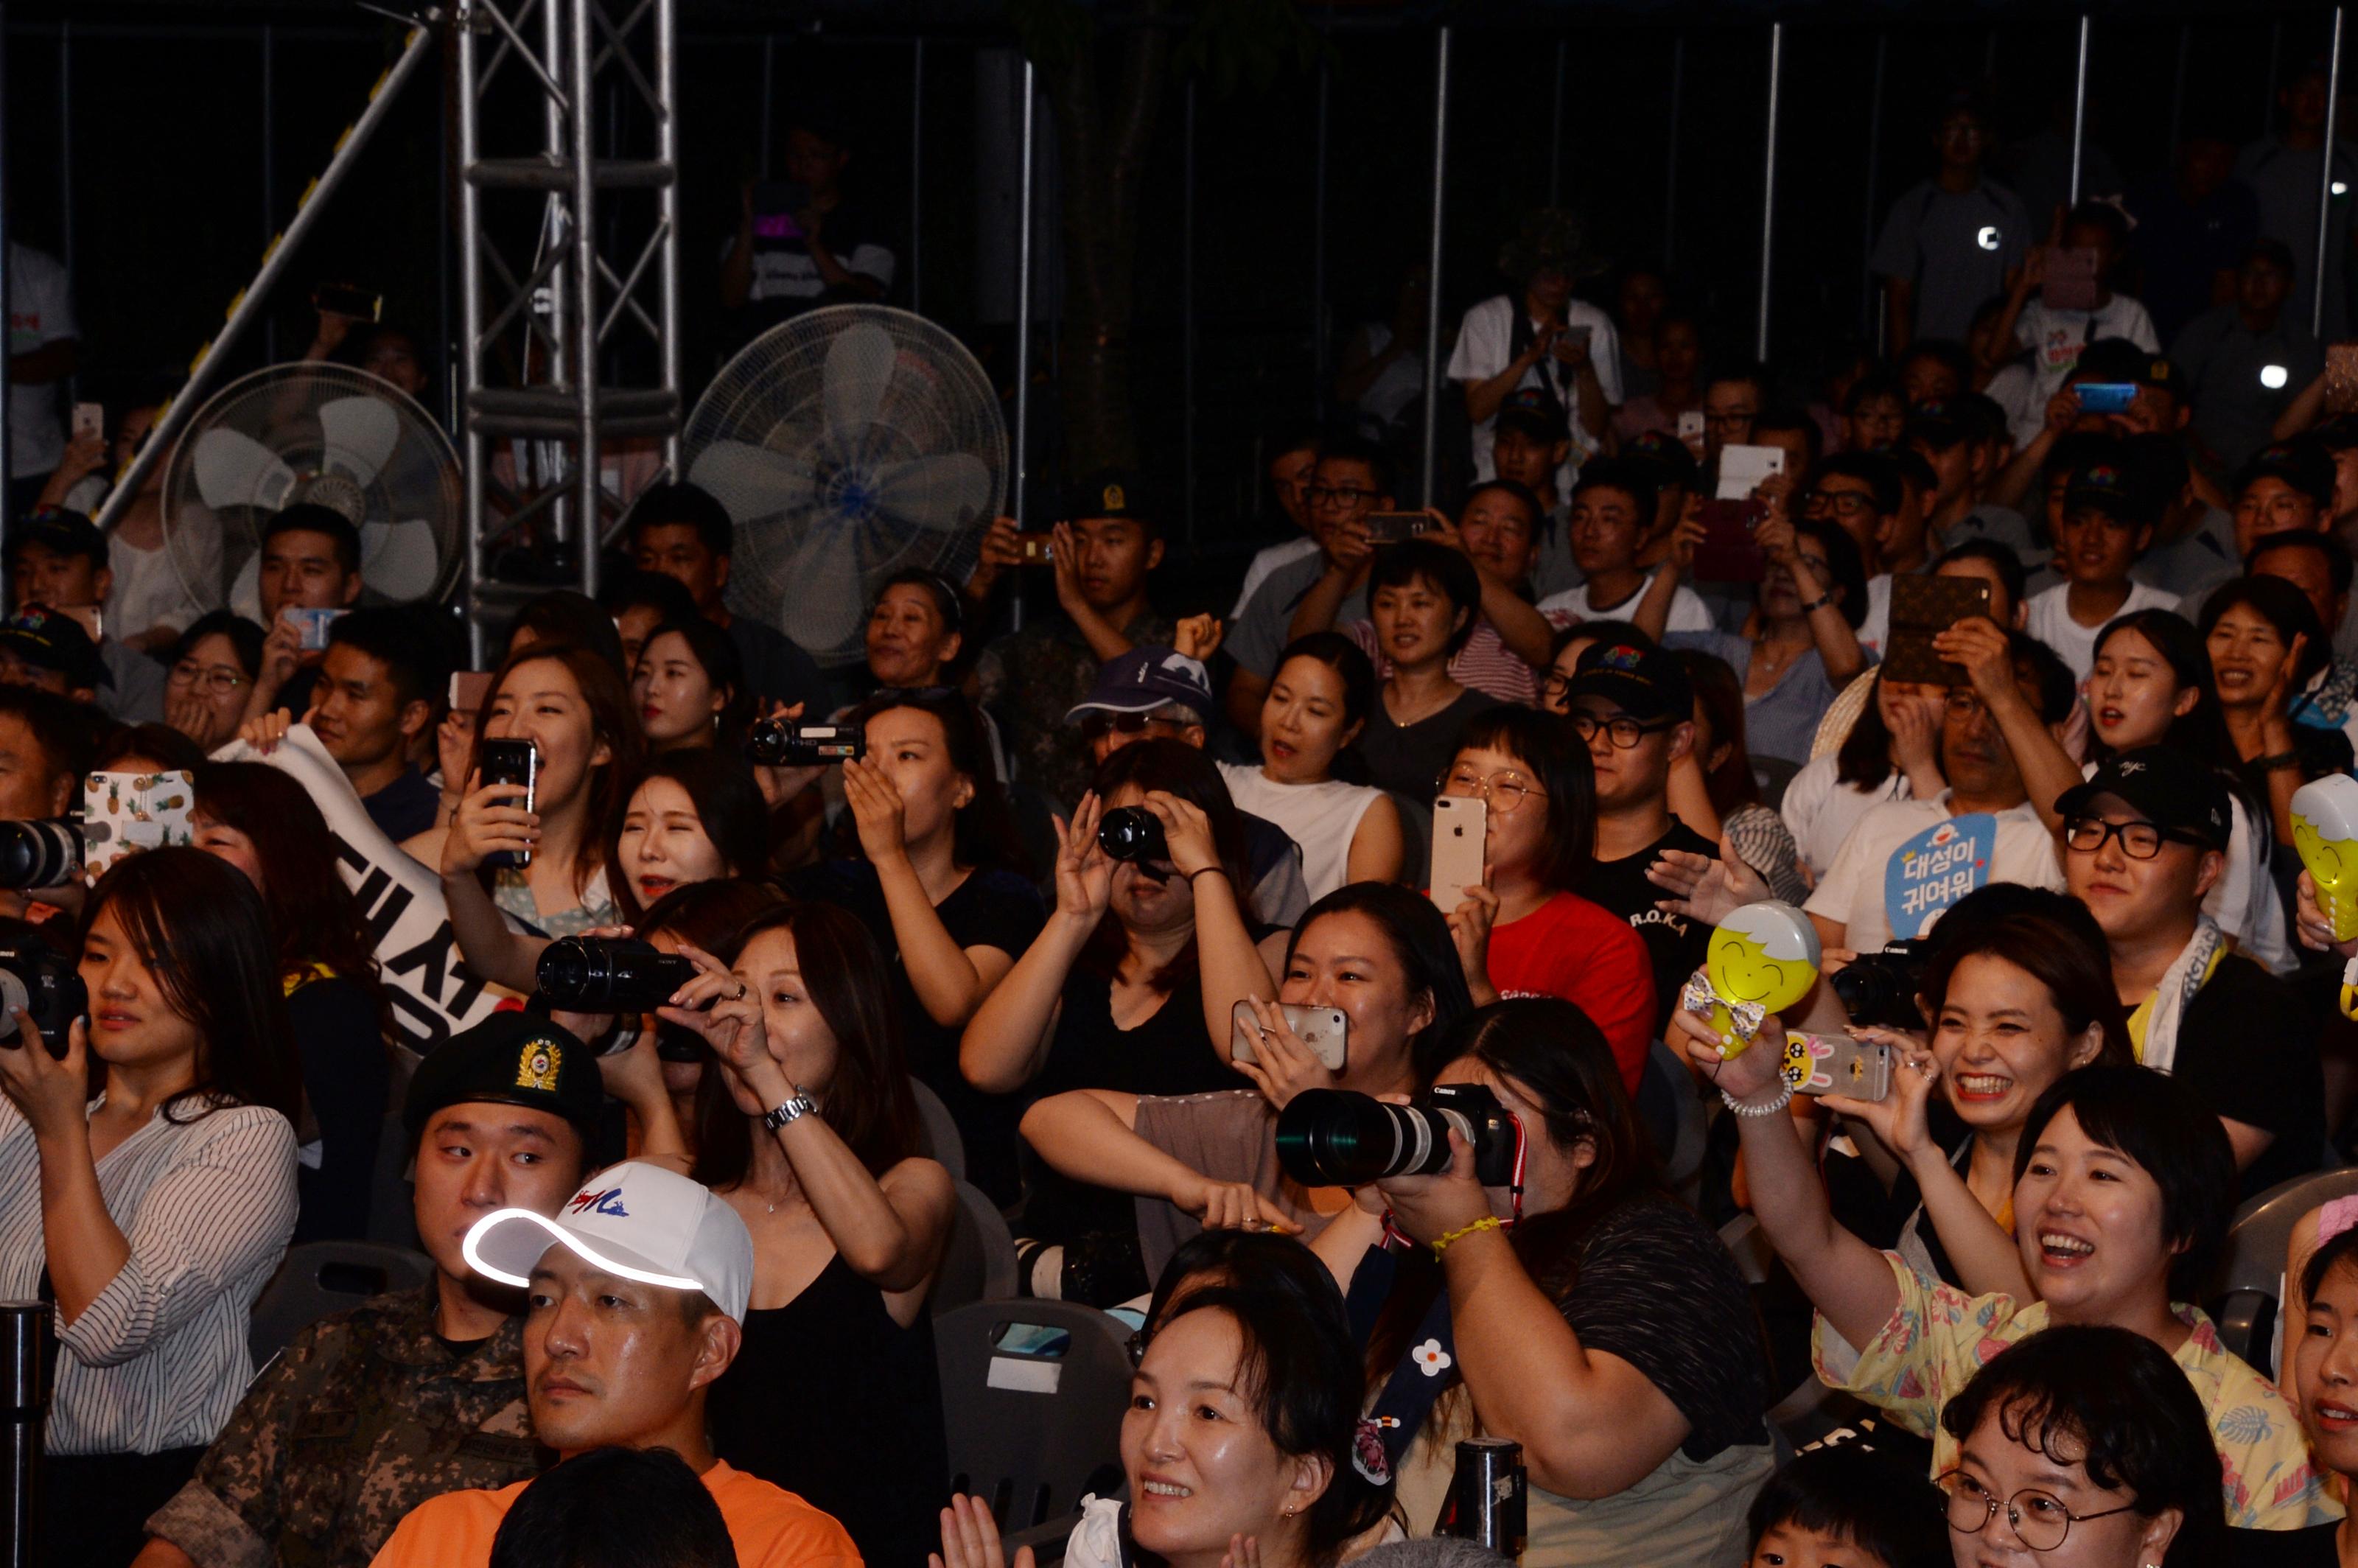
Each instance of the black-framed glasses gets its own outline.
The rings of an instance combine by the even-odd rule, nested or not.
[[[2073,1514],[2061,1499],[2039,1488],[2025,1488],[2002,1500],[1967,1473],[1954,1469],[1935,1480],[1946,1497],[1946,1519],[1952,1530],[1967,1535],[1982,1532],[2003,1507],[2017,1538],[2031,1551],[2044,1552],[2061,1547],[2071,1525],[2134,1510],[2135,1504],[2083,1514]]]
[[[1624,714],[1604,720],[1588,714],[1575,714],[1570,717],[1574,728],[1584,742],[1592,742],[1600,730],[1606,735],[1612,748],[1617,750],[1631,750],[1638,746],[1644,736],[1673,728],[1674,719],[1645,723]]]
[[[1840,518],[1855,518],[1868,514],[1875,509],[1872,497],[1857,492],[1830,492],[1812,490],[1803,497],[1804,514],[1812,514],[1822,510]]]
[[[2202,846],[2206,843],[2200,836],[2182,830],[2167,828],[2145,819],[2113,824],[2098,817],[2082,816],[2070,819],[2065,827],[2066,847],[2076,852],[2093,853],[2101,849],[2107,838],[2117,838],[2125,854],[2133,860],[2150,860],[2157,857],[2164,841]]]
[[[1561,697],[1569,691],[1573,677],[1556,670],[1552,670],[1541,679],[1541,689],[1543,696],[1551,698]]]
[[[1314,484],[1305,492],[1312,505],[1354,506],[1366,504],[1373,501],[1379,492],[1374,490],[1360,487],[1319,485]]]

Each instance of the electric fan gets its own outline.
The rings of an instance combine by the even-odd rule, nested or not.
[[[849,305],[818,308],[772,329],[738,353],[698,400],[682,437],[686,477],[719,498],[737,527],[728,597],[730,609],[782,630],[822,665],[838,666],[860,660],[868,605],[878,584],[893,571],[922,567],[960,583],[976,561],[981,535],[1001,506],[1008,449],[995,390],[980,366],[952,335],[921,317],[884,306]]]
[[[360,534],[364,601],[406,603],[436,599],[451,586],[460,568],[462,509],[459,459],[436,422],[409,396],[379,376],[341,365],[305,362],[258,370],[222,388],[200,411],[168,461],[164,486],[163,524],[174,568],[200,602],[228,605],[258,619],[255,584],[261,539],[273,515],[297,503],[323,504],[353,523]]]

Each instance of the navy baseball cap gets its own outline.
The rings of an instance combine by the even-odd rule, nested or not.
[[[1121,714],[1152,712],[1173,705],[1184,706],[1208,724],[1217,711],[1205,665],[1167,646],[1141,645],[1104,663],[1087,697],[1066,712],[1065,723],[1077,723],[1090,711]]]
[[[2099,796],[2113,795],[2164,830],[2198,838],[2209,847],[2224,851],[2231,837],[2232,818],[2227,789],[2216,768],[2190,752],[2165,744],[2125,751],[2104,762],[2087,781],[2064,793],[2056,802],[2057,812],[2066,819],[2089,812]]]
[[[73,686],[92,688],[113,685],[111,675],[96,644],[79,621],[44,605],[33,602],[0,624],[0,643],[28,665],[63,674]]]
[[[2331,506],[2336,482],[2336,466],[2329,449],[2314,437],[2302,437],[2269,445],[2255,454],[2235,476],[2234,489],[2236,496],[2262,478],[2277,478],[2294,490],[2313,499],[2320,506]]]
[[[2157,520],[2158,510],[2148,486],[2139,483],[2137,470],[2128,462],[2108,456],[2077,464],[2066,478],[2063,499],[2066,506],[2092,506],[2133,527],[2147,526]]]
[[[1693,709],[1693,686],[1680,659],[1672,653],[1657,646],[1609,642],[1591,646],[1581,654],[1567,693],[1567,701],[1593,696],[1641,720],[1692,720]]]
[[[1546,388],[1526,387],[1516,390],[1502,402],[1496,417],[1497,430],[1513,429],[1533,440],[1551,443],[1569,440],[1569,426],[1563,404]]]

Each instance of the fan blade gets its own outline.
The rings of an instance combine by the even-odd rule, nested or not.
[[[990,499],[991,473],[988,464],[968,453],[948,453],[879,464],[874,473],[877,511],[932,532],[952,533],[977,521]]]
[[[690,467],[689,481],[710,492],[722,502],[735,522],[741,524],[756,519],[790,514],[808,504],[813,500],[813,470],[807,460],[742,441],[717,441],[698,456]]]
[[[397,602],[413,602],[431,593],[438,575],[439,561],[433,525],[425,519],[407,519],[393,524],[370,522],[360,529],[363,581],[368,589]]]
[[[868,608],[861,589],[857,528],[826,527],[814,531],[793,549],[776,580],[792,587],[783,597],[781,628],[805,650],[830,650],[849,640],[866,622]]]
[[[272,511],[280,510],[296,481],[295,472],[275,453],[251,436],[224,427],[216,427],[199,434],[190,451],[191,468],[200,496],[209,507],[254,506]]]
[[[827,433],[848,450],[855,450],[874,423],[894,370],[896,352],[891,334],[874,323],[862,321],[839,333],[828,348],[822,377]]]
[[[396,446],[402,430],[399,416],[392,406],[377,398],[356,395],[323,403],[317,411],[326,448],[325,465],[341,470],[364,487],[373,481]]]

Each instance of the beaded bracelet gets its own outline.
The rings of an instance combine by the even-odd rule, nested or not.
[[[1470,1235],[1482,1230],[1502,1228],[1502,1222],[1493,1215],[1486,1217],[1444,1234],[1428,1244],[1435,1259],[1440,1259],[1450,1245]]]
[[[1723,1100],[1730,1111],[1740,1117],[1755,1118],[1773,1115],[1784,1110],[1790,1104],[1795,1093],[1793,1087],[1787,1082],[1777,1098],[1768,1103],[1757,1105],[1740,1101],[1723,1088],[1721,1092]]]

